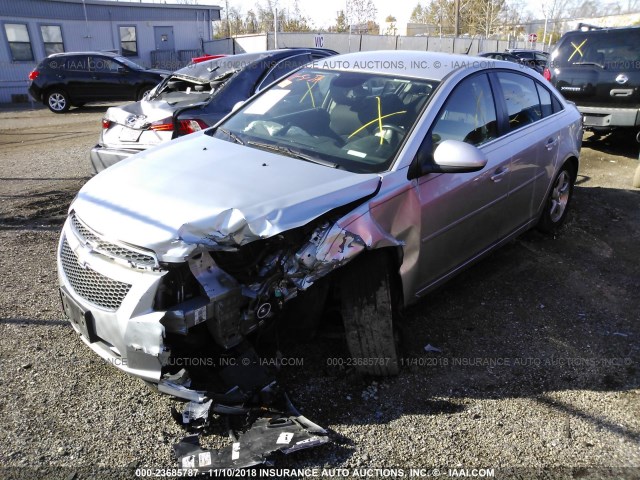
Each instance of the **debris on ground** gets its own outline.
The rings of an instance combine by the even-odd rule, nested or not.
[[[245,468],[268,463],[271,455],[278,451],[286,454],[330,442],[326,430],[307,419],[294,407],[287,395],[267,369],[261,365],[255,351],[249,346],[235,360],[221,370],[212,370],[211,374],[216,376],[225,391],[221,393],[195,390],[190,389],[192,383],[185,369],[173,375],[165,375],[161,381],[165,391],[177,391],[181,398],[190,399],[181,413],[172,408],[172,415],[176,422],[191,434],[172,447],[181,468],[196,469],[201,473],[214,469],[229,468]],[[214,423],[226,425],[232,445],[216,450],[205,450],[200,447],[200,435],[210,434],[209,427]]]

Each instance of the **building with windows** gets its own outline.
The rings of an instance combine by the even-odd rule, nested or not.
[[[0,103],[27,101],[28,74],[40,60],[53,53],[79,51],[109,51],[116,52],[143,66],[164,68],[174,70],[184,65],[194,56],[201,54],[203,42],[212,40],[212,22],[220,19],[220,7],[208,5],[186,5],[99,0],[1,0],[0,5]]]

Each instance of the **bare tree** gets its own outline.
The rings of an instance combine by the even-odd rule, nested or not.
[[[350,25],[356,25],[359,27],[365,26],[369,31],[370,27],[369,21],[375,24],[375,20],[377,12],[376,8],[372,0],[350,0],[347,4],[347,10],[346,12],[348,21]]]

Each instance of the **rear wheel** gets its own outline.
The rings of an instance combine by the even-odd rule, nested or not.
[[[144,85],[139,89],[137,99],[139,101],[143,99],[154,87],[153,85]]]
[[[384,251],[375,251],[360,256],[347,265],[342,273],[340,286],[341,296],[341,311],[345,328],[347,345],[352,358],[351,364],[361,373],[379,376],[395,375],[399,373],[398,344],[394,328],[394,321],[397,317],[397,300],[398,290],[393,276],[390,256]]]
[[[68,111],[70,107],[70,102],[68,96],[64,91],[60,90],[52,90],[47,93],[46,99],[48,108],[55,113],[63,113]]]
[[[570,164],[565,163],[554,180],[552,188],[548,195],[542,215],[537,226],[538,229],[546,233],[552,233],[558,230],[565,221],[572,196],[576,173]]]

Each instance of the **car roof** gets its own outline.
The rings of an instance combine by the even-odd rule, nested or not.
[[[205,80],[210,80],[229,71],[243,69],[262,61],[267,60],[276,60],[287,58],[296,55],[315,52],[322,53],[329,53],[325,50],[316,49],[310,48],[294,48],[290,49],[282,49],[251,53],[236,54],[209,60],[189,65],[176,71],[172,74],[198,78]]]
[[[549,52],[540,50],[532,49],[507,49],[506,52],[514,54],[519,53],[537,53],[542,54],[549,55]]]
[[[82,55],[102,55],[112,57],[118,57],[122,56],[119,53],[106,51],[79,51],[77,52],[64,52],[51,54],[46,58],[52,58],[65,56]]]
[[[356,71],[365,71],[375,73],[440,81],[451,72],[470,65],[474,62],[486,62],[486,58],[459,54],[452,54],[436,52],[397,50],[390,50],[386,51],[379,51],[357,52],[324,58],[314,62],[314,67],[333,70]],[[510,63],[496,60],[500,65]]]
[[[577,33],[587,33],[591,34],[596,33],[601,33],[621,31],[630,30],[635,30],[640,29],[640,26],[636,25],[634,26],[612,27],[598,27],[582,30],[584,29],[578,29],[569,31],[564,34],[565,35]]]

